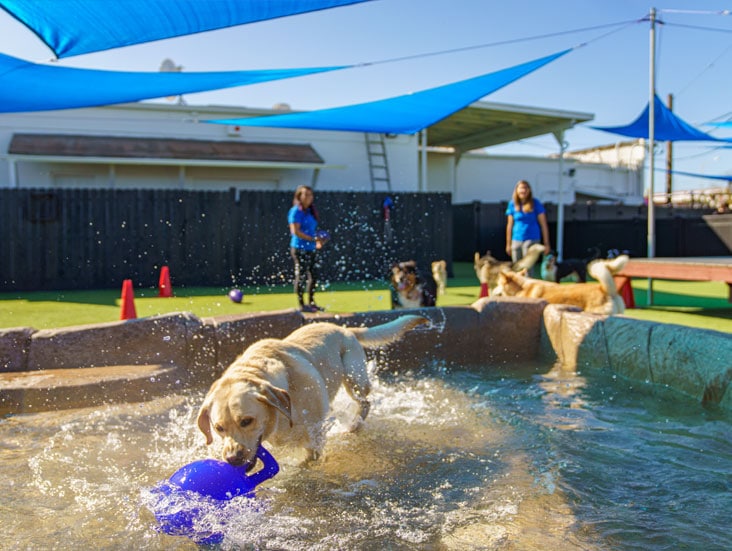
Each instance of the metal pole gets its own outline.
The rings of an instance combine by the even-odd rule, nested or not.
[[[666,144],[667,153],[666,158],[666,204],[672,204],[673,186],[673,141],[668,140]],[[667,106],[669,110],[673,112],[673,95],[668,93],[667,100]]]
[[[555,137],[559,142],[560,147],[559,168],[558,196],[557,207],[557,233],[556,237],[557,259],[560,263],[563,259],[564,222],[564,203],[563,194],[564,172],[564,154],[567,148],[567,144],[564,140],[564,131],[559,131],[555,133]]]
[[[649,149],[649,181],[648,204],[647,239],[648,258],[655,258],[655,224],[654,201],[654,183],[655,165],[654,158],[655,136],[655,35],[656,13],[655,8],[651,8],[650,15],[650,54],[649,77],[649,141],[648,145]],[[653,304],[653,296],[652,279],[648,278],[648,285],[647,302],[649,306]]]
[[[11,158],[8,160],[9,176],[10,186],[14,188],[18,188],[19,184],[17,174],[17,168],[15,159]]]
[[[421,138],[421,161],[420,180],[419,191],[423,192],[427,190],[427,129],[425,128],[420,132]]]

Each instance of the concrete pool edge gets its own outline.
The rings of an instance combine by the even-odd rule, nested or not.
[[[478,300],[474,305],[333,315],[329,314],[305,315],[293,310],[202,318],[185,312],[102,324],[43,330],[28,328],[0,329],[0,413],[4,414],[93,405],[106,401],[139,400],[213,381],[237,355],[256,340],[267,337],[281,338],[307,322],[326,321],[352,326],[381,324],[405,313],[420,313],[433,321],[433,330],[416,330],[378,354],[394,369],[410,369],[435,359],[456,364],[508,365],[532,360],[559,361],[571,369],[608,369],[634,380],[666,386],[703,402],[732,412],[732,335],[701,329],[583,313],[571,307],[552,305],[540,300],[493,297]],[[41,374],[52,369],[81,369],[85,368],[108,369],[119,376],[103,375],[98,385],[92,382],[71,392],[63,392],[57,376],[51,386]],[[141,375],[156,372],[157,368],[167,370],[165,377]]]

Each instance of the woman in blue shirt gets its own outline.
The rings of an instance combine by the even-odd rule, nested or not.
[[[314,303],[314,294],[317,283],[317,250],[321,248],[322,243],[316,234],[318,219],[317,212],[313,204],[314,194],[311,187],[302,185],[295,190],[292,208],[288,211],[288,222],[291,236],[290,245],[290,250],[294,263],[294,289],[297,296],[300,308],[304,312],[314,312],[324,310]],[[305,293],[308,297],[307,305],[305,301]]]
[[[512,199],[509,203],[506,212],[507,219],[506,236],[506,252],[511,258],[514,263],[526,256],[529,247],[534,244],[542,242],[547,253],[551,248],[550,244],[548,227],[545,209],[542,203],[533,197],[532,191],[529,183],[524,180],[519,180],[514,189]]]

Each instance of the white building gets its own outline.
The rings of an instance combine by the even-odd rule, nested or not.
[[[361,133],[229,126],[204,122],[209,120],[241,118],[281,113],[283,105],[270,109],[142,103],[61,111],[0,115],[0,187],[174,188],[207,190],[238,189],[291,190],[303,182],[325,191],[452,192],[454,203],[506,201],[516,180],[529,179],[537,195],[547,202],[558,202],[560,183],[564,202],[599,200],[640,204],[643,193],[642,163],[636,165],[574,157],[520,157],[496,156],[486,152],[485,147],[548,133],[556,135],[558,143],[564,143],[564,132],[578,123],[593,119],[590,114],[479,102],[440,121],[419,135],[365,135]]]

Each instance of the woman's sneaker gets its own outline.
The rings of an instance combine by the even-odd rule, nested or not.
[[[312,313],[319,312],[317,311],[319,310],[312,305],[303,305],[300,307],[300,311],[306,313]]]
[[[321,307],[314,303],[310,303],[309,307],[311,308],[313,312],[321,312],[325,311],[325,308]]]

